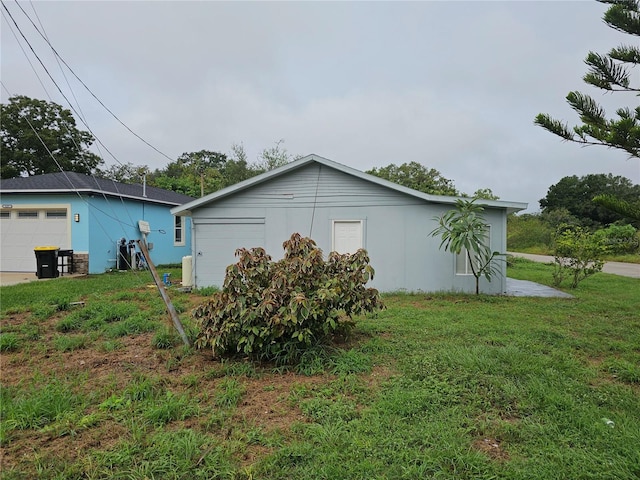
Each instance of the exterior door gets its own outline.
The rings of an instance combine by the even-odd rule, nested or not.
[[[332,250],[342,254],[349,253],[355,253],[358,249],[363,248],[363,222],[360,220],[333,220],[333,231]]]

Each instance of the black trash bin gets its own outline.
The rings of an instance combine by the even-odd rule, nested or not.
[[[37,264],[37,270],[36,274],[38,278],[55,278],[59,276],[57,256],[59,249],[58,247],[48,246],[41,246],[33,248],[36,256]]]
[[[131,265],[131,261],[129,249],[126,242],[126,238],[121,238],[118,243],[117,249],[118,253],[117,258],[117,270],[126,270],[130,269]]]

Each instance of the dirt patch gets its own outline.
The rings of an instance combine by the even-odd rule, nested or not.
[[[244,383],[246,387],[246,391],[234,414],[234,418],[252,425],[258,426],[270,431],[276,430],[285,431],[295,422],[302,422],[306,419],[290,397],[293,386],[307,386],[311,387],[328,382],[326,377],[321,376],[305,377],[291,373],[287,373],[279,376],[270,375],[260,379],[247,379]]]
[[[507,452],[502,448],[500,440],[493,438],[487,437],[489,438],[480,438],[476,439],[473,443],[473,447],[478,450],[484,453],[492,459],[498,461],[505,461],[509,460],[509,456]]]
[[[0,352],[0,379],[3,388],[12,387],[26,392],[57,379],[80,395],[85,406],[66,423],[64,419],[53,422],[41,429],[11,430],[0,448],[0,467],[7,472],[14,468],[28,477],[28,473],[35,475],[36,465],[54,465],[79,463],[93,450],[105,451],[116,447],[119,442],[133,439],[128,425],[105,412],[97,406],[113,395],[119,396],[135,381],[144,378],[176,394],[185,394],[205,412],[217,411],[215,402],[223,381],[233,378],[242,386],[243,392],[238,405],[229,409],[229,416],[221,415],[220,423],[212,423],[210,413],[170,423],[167,428],[186,428],[215,434],[216,438],[244,442],[237,459],[241,465],[251,465],[273,450],[266,438],[290,438],[292,425],[309,421],[298,407],[301,400],[319,388],[335,380],[333,375],[304,376],[287,371],[280,373],[272,366],[236,363],[214,359],[209,351],[187,351],[180,345],[166,351],[152,347],[154,332],[111,339],[89,332],[62,333],[56,330],[57,323],[70,312],[57,312],[45,320],[37,320],[31,311],[4,315],[0,320],[0,330],[16,333],[22,340],[17,352]],[[55,349],[55,339],[61,335],[77,336],[84,335],[88,338],[86,348],[65,352]],[[371,388],[378,386],[392,375],[392,368],[377,365],[370,374],[360,375],[361,381]],[[358,335],[337,341],[335,347],[347,349],[367,340],[368,335]],[[79,428],[78,416],[87,416],[98,412],[97,424]],[[203,299],[186,301],[188,310]],[[33,338],[28,340],[26,332],[33,332]],[[245,366],[248,373],[242,373]]]

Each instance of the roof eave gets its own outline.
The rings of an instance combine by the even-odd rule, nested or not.
[[[282,175],[290,171],[301,168],[310,163],[315,162],[378,185],[415,197],[434,203],[449,204],[453,205],[458,200],[466,197],[459,197],[427,194],[360,171],[314,154],[311,154],[272,170],[248,179],[172,209],[171,214],[181,216],[190,216],[193,210],[204,204],[223,198]],[[505,208],[508,214],[527,209],[528,203],[494,200],[482,200],[482,204],[492,208]]]
[[[59,189],[4,189],[0,191],[0,195],[7,194],[64,194],[68,195],[81,194],[89,195],[90,194],[120,198],[158,204],[180,206],[179,202],[155,199],[151,198],[129,195],[118,193],[92,189],[76,189],[72,191]]]

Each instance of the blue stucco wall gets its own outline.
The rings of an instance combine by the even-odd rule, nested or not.
[[[30,205],[53,205],[66,204],[70,205],[69,217],[71,236],[70,245],[60,247],[73,249],[75,253],[89,253],[89,274],[101,273],[116,267],[117,243],[123,237],[127,240],[137,240],[143,238],[138,229],[138,220],[148,221],[152,230],[146,240],[152,245],[151,256],[155,265],[175,263],[179,265],[184,255],[191,255],[191,236],[190,219],[186,217],[183,232],[185,239],[184,246],[174,246],[174,217],[170,212],[171,205],[164,205],[100,196],[56,194],[5,194],[0,197],[3,204],[11,204],[15,207]],[[76,213],[80,215],[80,222],[74,222],[72,218]]]

